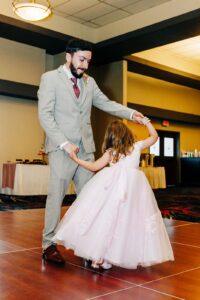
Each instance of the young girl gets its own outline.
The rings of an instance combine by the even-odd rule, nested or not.
[[[135,143],[132,132],[120,121],[114,121],[107,128],[102,149],[103,149],[103,156],[94,162],[84,161],[78,158],[75,152],[71,153],[71,157],[75,162],[83,167],[92,171],[99,171],[84,187],[76,200],[66,213],[58,227],[54,240],[56,242],[63,245],[68,249],[73,249],[76,255],[92,261],[92,267],[97,269],[100,268],[109,269],[114,265],[130,269],[134,269],[138,266],[148,266],[170,260],[174,260],[172,249],[165,227],[152,190],[144,173],[139,170],[140,152],[155,143],[158,137],[156,131],[148,118],[144,117],[141,121],[148,129],[149,135],[147,139]]]

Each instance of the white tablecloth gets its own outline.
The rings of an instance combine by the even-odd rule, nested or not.
[[[47,191],[49,175],[49,166],[47,165],[41,165],[17,164],[16,166],[14,182],[14,187],[13,189],[8,187],[2,188],[2,172],[3,166],[1,163],[0,168],[0,193],[10,195],[47,195]],[[74,194],[75,192],[74,186],[72,182],[66,193],[69,194]]]
[[[149,166],[147,167],[141,167],[140,170],[142,170],[145,174],[152,188],[152,189],[165,188],[166,188],[166,183],[165,168],[163,167],[153,167]]]
[[[14,188],[12,189],[7,187],[2,189],[2,171],[4,165],[0,164],[0,193],[10,195],[47,195],[47,191],[49,175],[49,165],[35,165],[17,164],[16,167],[14,183]],[[148,179],[150,184],[153,189],[166,188],[166,184],[165,171],[164,167],[152,167],[148,166],[150,167],[139,168],[144,172]],[[66,193],[69,194],[75,194],[75,189],[73,183],[71,183]]]

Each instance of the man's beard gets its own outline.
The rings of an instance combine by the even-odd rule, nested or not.
[[[83,73],[78,74],[77,71],[77,70],[71,62],[70,68],[72,75],[76,78],[82,78],[82,77],[84,73],[84,70]]]

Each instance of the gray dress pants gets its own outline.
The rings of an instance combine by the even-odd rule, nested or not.
[[[42,245],[44,250],[52,244],[52,239],[55,233],[56,228],[59,223],[62,203],[66,193],[66,191],[71,181],[73,180],[76,188],[76,192],[78,195],[85,184],[86,184],[93,175],[93,173],[77,165],[74,161],[70,159],[69,155],[63,150],[59,150],[51,152],[49,154],[50,175],[48,189],[48,193],[46,201],[45,216],[45,220],[43,234],[43,240]],[[82,142],[79,146],[79,150],[78,157],[85,160],[94,161],[94,153],[86,153],[82,144]]]

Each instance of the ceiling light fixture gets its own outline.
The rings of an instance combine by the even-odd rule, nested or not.
[[[12,2],[13,8],[14,13],[18,15],[21,18],[28,21],[37,21],[42,20],[46,18],[52,13],[51,8],[51,6],[49,0],[33,0],[29,1],[23,0],[16,0]]]

